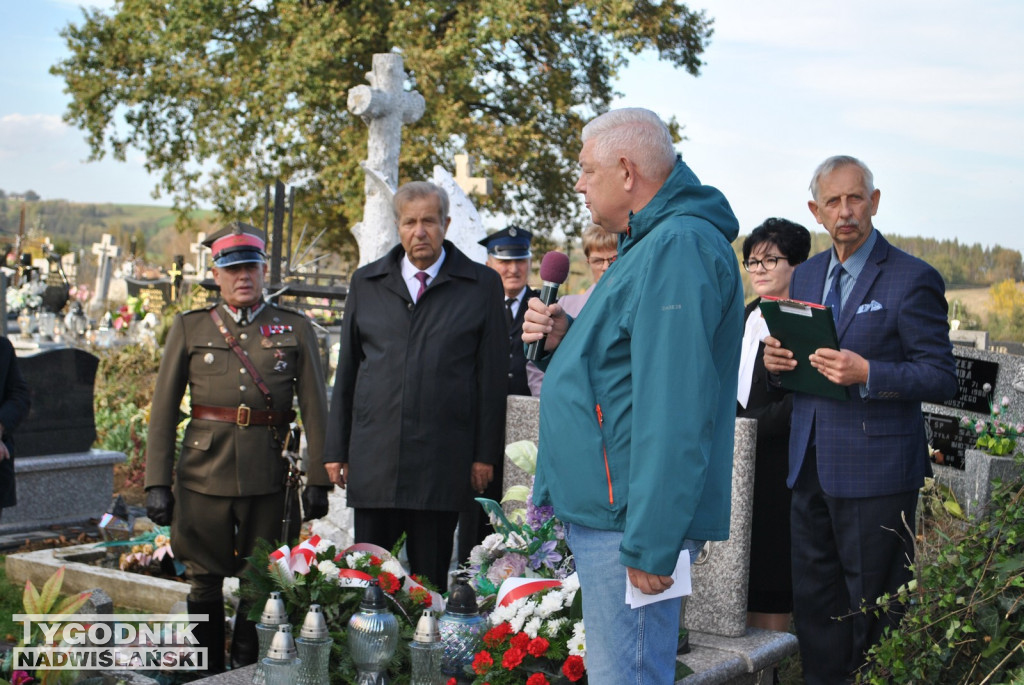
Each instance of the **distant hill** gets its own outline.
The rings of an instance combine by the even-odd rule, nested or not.
[[[950,288],[986,287],[1008,279],[1016,281],[1024,280],[1024,263],[1020,252],[998,246],[983,247],[979,244],[962,244],[955,240],[937,240],[933,238],[903,237],[886,233],[885,237],[891,244],[927,262],[939,271]],[[812,231],[811,256],[831,247],[831,239],[826,231]],[[733,244],[736,252],[742,260],[742,246],[745,235],[739,237]]]
[[[153,264],[167,266],[175,254],[189,255],[192,236],[180,235],[174,226],[175,216],[170,208],[146,205],[72,203],[64,200],[46,200],[28,201],[10,198],[0,192],[0,245],[13,247],[17,234],[22,206],[26,209],[26,250],[40,256],[42,242],[47,237],[60,253],[80,251],[84,256],[104,233],[110,233],[125,255],[133,237],[137,246],[137,256]],[[986,287],[1008,279],[1024,281],[1024,262],[1019,251],[995,246],[987,247],[931,238],[904,237],[886,234],[886,238],[896,246],[926,261],[937,269],[951,288]],[[216,214],[212,211],[198,211],[193,216],[197,230],[209,231],[215,226]],[[831,240],[825,231],[814,231],[812,235],[811,255],[828,248]],[[736,253],[741,256],[744,235],[733,242]]]
[[[110,234],[126,256],[134,237],[137,257],[156,264],[169,264],[172,254],[189,254],[188,247],[191,236],[180,235],[175,227],[175,216],[170,208],[146,205],[102,204],[77,203],[61,200],[24,201],[0,196],[0,242],[6,255],[12,250],[18,234],[22,208],[25,208],[25,238],[22,251],[40,256],[44,239],[48,238],[59,253],[78,252],[88,255],[92,244],[98,242],[105,233]],[[217,216],[211,211],[198,211],[193,216],[198,230],[208,230]]]

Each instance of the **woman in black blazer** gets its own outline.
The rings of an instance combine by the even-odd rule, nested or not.
[[[0,403],[0,514],[3,508],[16,506],[15,476],[13,461],[14,443],[11,435],[29,411],[29,388],[19,370],[15,353],[12,345],[6,337],[0,335]]]
[[[737,417],[757,419],[757,432],[748,598],[748,626],[783,631],[789,630],[793,599],[790,548],[790,509],[791,493],[786,484],[792,398],[788,391],[769,384],[763,361],[764,337],[769,334],[757,304],[763,296],[787,297],[791,275],[796,265],[806,260],[810,250],[810,235],[806,228],[783,219],[769,218],[750,233],[743,243],[743,264],[750,277],[753,290],[758,297],[746,306],[746,323],[742,347],[737,402]]]

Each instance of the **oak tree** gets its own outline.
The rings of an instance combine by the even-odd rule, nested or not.
[[[615,94],[612,83],[629,58],[647,49],[696,77],[712,29],[709,17],[670,0],[118,0],[110,10],[84,9],[82,21],[61,31],[71,54],[50,70],[63,79],[71,101],[64,120],[84,130],[94,160],[109,154],[122,161],[133,147],[144,152],[147,170],[160,174],[156,194],[170,197],[181,217],[204,201],[226,216],[251,216],[256,212],[263,187],[279,179],[300,189],[299,220],[330,228],[333,243],[341,243],[362,213],[364,176],[357,163],[366,156],[367,126],[347,110],[348,89],[364,83],[374,53],[397,51],[403,55],[410,83],[426,100],[426,115],[403,131],[400,181],[429,177],[435,163],[451,169],[453,154],[467,152],[479,160],[475,174],[492,177],[496,191],[478,205],[505,214],[544,235],[556,226],[571,232],[585,218],[572,188],[576,178],[580,128],[591,116],[607,110]]]

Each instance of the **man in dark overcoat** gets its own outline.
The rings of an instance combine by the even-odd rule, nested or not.
[[[0,512],[7,507],[13,507],[17,504],[14,461],[13,461],[14,447],[13,434],[21,422],[29,414],[31,392],[19,369],[16,354],[12,345],[8,338],[0,335],[0,414]]]
[[[445,591],[459,512],[468,508],[475,493],[482,495],[503,455],[508,341],[500,277],[491,269],[473,262],[444,237],[449,223],[447,194],[442,189],[428,182],[413,182],[400,187],[393,200],[400,244],[383,257],[357,270],[352,277],[341,334],[339,361],[331,402],[324,462],[333,483],[347,488],[347,503],[354,510],[355,542],[369,542],[390,549],[405,532],[410,570]]]
[[[204,242],[213,252],[213,276],[223,302],[176,316],[167,336],[151,409],[146,471],[147,513],[156,524],[170,525],[173,556],[184,563],[190,587],[188,614],[209,614],[210,620],[196,631],[201,645],[209,648],[209,671],[224,670],[223,578],[241,575],[258,539],[279,540],[288,491],[284,485],[289,462],[282,456],[283,442],[296,415],[292,401],[297,398],[308,447],[306,462],[307,486],[302,496],[306,520],[327,514],[327,493],[331,486],[322,464],[327,391],[315,332],[307,316],[264,300],[263,287],[267,269],[262,231],[236,221]],[[258,650],[254,623],[246,618],[249,608],[243,601],[237,611],[230,655],[233,668],[255,662]],[[180,404],[187,388],[190,392],[190,420],[186,428],[175,470]],[[298,538],[300,518],[292,492],[291,517],[287,543]]]

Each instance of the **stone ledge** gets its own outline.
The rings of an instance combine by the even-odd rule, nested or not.
[[[251,685],[256,671],[256,665],[254,664],[240,669],[230,670],[223,673],[198,680],[192,682],[206,685]]]
[[[99,588],[109,595],[117,607],[125,607],[157,613],[167,613],[176,602],[185,600],[190,589],[187,583],[105,568],[74,560],[77,555],[85,557],[105,553],[93,543],[68,547],[13,554],[6,556],[6,572],[11,582],[21,584],[30,579],[38,589],[61,566],[65,566],[65,574],[61,591],[65,595]]]
[[[710,685],[720,683],[736,685],[743,683],[755,683],[759,673],[778,664],[785,658],[797,652],[798,644],[796,636],[790,633],[749,628],[744,636],[731,638],[691,631],[690,638],[691,652],[679,658],[695,672],[679,682],[689,685]]]

